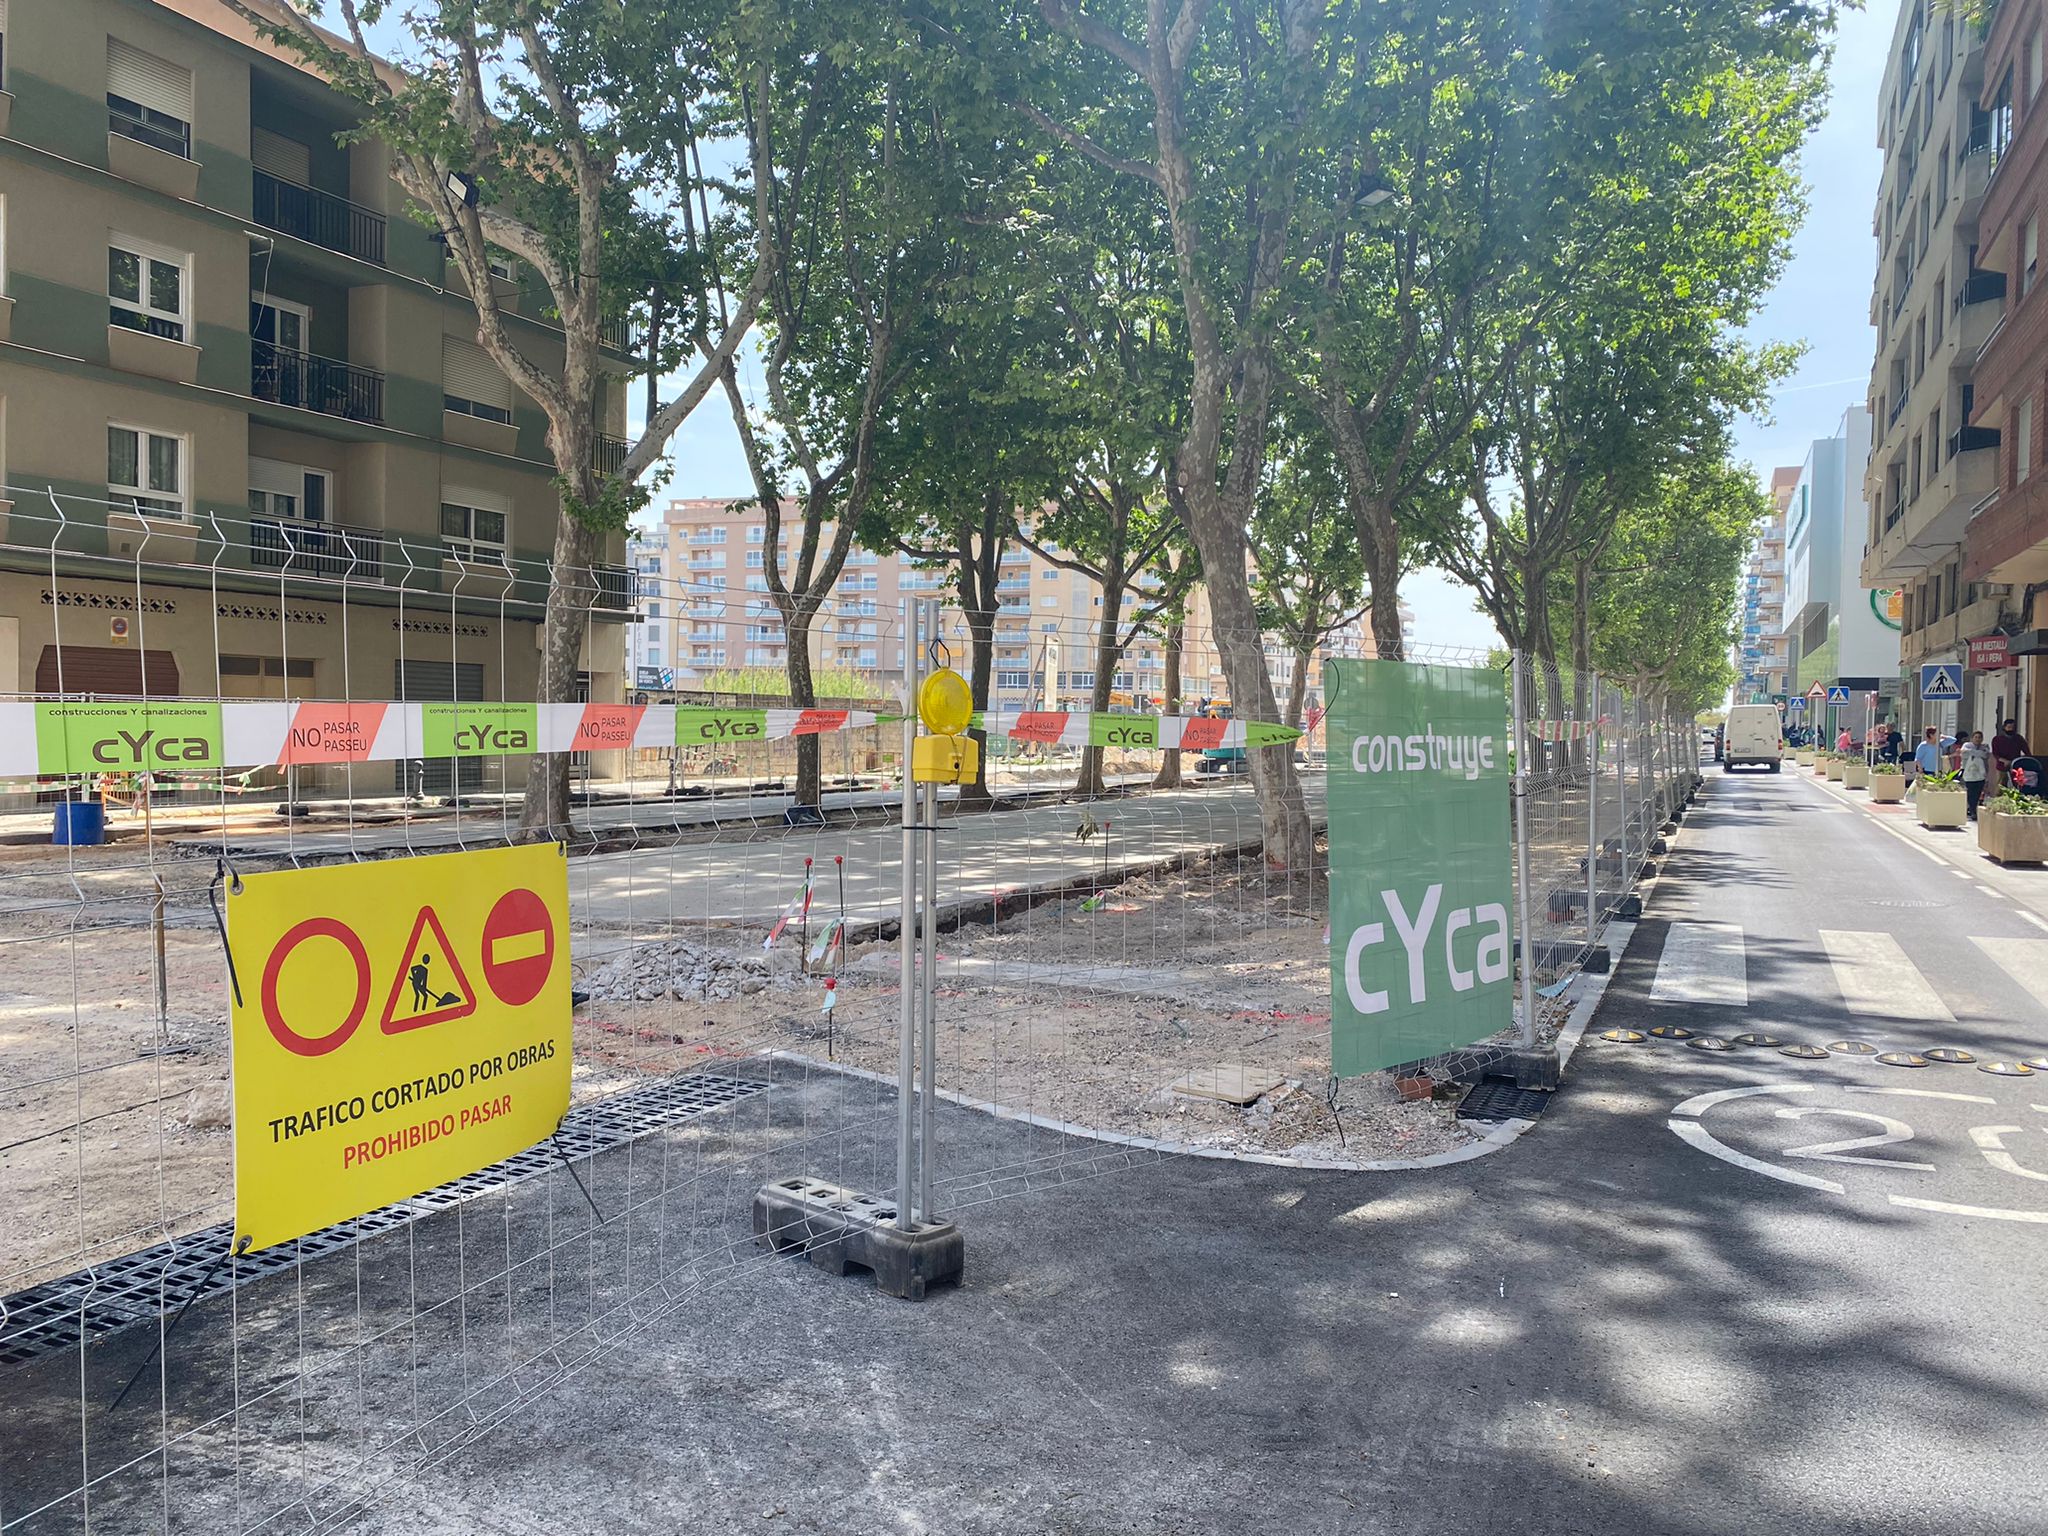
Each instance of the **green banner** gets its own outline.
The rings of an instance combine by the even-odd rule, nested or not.
[[[37,771],[45,774],[193,770],[219,768],[223,762],[221,709],[217,702],[153,700],[149,701],[36,704]]]
[[[1256,722],[1245,722],[1245,745],[1250,748],[1282,745],[1298,740],[1302,734],[1301,730],[1288,726]]]
[[[1158,716],[1122,715],[1107,713],[1092,713],[1088,716],[1089,744],[1099,747],[1138,748],[1157,748],[1160,722]]]
[[[679,707],[676,712],[675,739],[678,746],[706,746],[763,740],[767,733],[767,711],[763,709],[724,709],[693,707]]]
[[[498,755],[530,752],[536,749],[538,712],[533,702],[430,702],[422,705],[422,754],[429,757]]]
[[[1499,671],[1381,661],[1336,660],[1329,715],[1330,931],[1333,1072],[1344,1077],[1420,1060],[1485,1038],[1513,1024],[1509,765],[1505,684]]]

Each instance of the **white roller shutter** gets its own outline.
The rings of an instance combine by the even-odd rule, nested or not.
[[[509,411],[511,407],[511,384],[486,352],[477,344],[455,337],[444,337],[444,392],[449,395]]]
[[[254,127],[251,139],[251,161],[255,167],[273,176],[302,186],[310,184],[310,151],[307,145],[261,127]]]
[[[108,41],[107,68],[108,94],[121,97],[189,124],[193,116],[193,88],[191,72],[110,37]]]

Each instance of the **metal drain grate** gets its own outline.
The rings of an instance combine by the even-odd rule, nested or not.
[[[214,1295],[315,1258],[339,1252],[359,1241],[561,1166],[551,1142],[359,1218],[213,1269],[218,1257],[233,1241],[232,1223],[218,1224],[0,1299],[0,1367],[56,1353],[157,1318],[195,1295]],[[654,1082],[570,1109],[556,1138],[568,1156],[579,1159],[726,1107],[766,1090],[767,1082],[690,1076]]]
[[[1456,1114],[1459,1119],[1496,1121],[1508,1119],[1537,1120],[1548,1106],[1553,1094],[1548,1092],[1522,1089],[1506,1081],[1486,1080],[1472,1086],[1458,1106]]]

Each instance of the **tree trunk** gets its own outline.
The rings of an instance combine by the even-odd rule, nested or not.
[[[809,640],[817,609],[809,603],[796,603],[785,619],[785,630],[788,643],[787,671],[792,705],[800,709],[815,707],[817,703]],[[795,737],[797,766],[793,805],[800,807],[817,807],[821,802],[821,742],[817,734]]]
[[[1117,640],[1122,582],[1105,578],[1101,593],[1102,610],[1098,625],[1094,657],[1094,680],[1090,701],[1091,710],[1098,714],[1108,711],[1119,650]],[[1074,799],[1093,799],[1105,794],[1102,747],[1090,745],[1083,748],[1081,764],[1073,792]]]
[[[537,693],[539,703],[573,702],[584,639],[596,593],[593,563],[603,535],[563,509],[558,517],[545,610]],[[529,760],[519,832],[522,842],[567,838],[570,828],[570,762],[568,754],[536,752]]]
[[[1208,586],[1215,629],[1214,638],[1237,719],[1274,722],[1279,711],[1266,666],[1256,611],[1247,577],[1244,532],[1251,516],[1247,498],[1227,496],[1213,486],[1189,485],[1187,503]],[[1313,832],[1289,746],[1247,751],[1247,761],[1258,799],[1266,858],[1274,867],[1308,870],[1313,860]]]
[[[1180,713],[1185,621],[1177,619],[1167,625],[1164,642],[1164,692],[1161,711],[1163,715],[1174,715]],[[1182,782],[1182,752],[1177,748],[1165,750],[1160,768],[1152,783],[1153,788],[1178,788]]]
[[[999,541],[984,544],[978,558],[970,554],[960,562],[961,594],[969,635],[971,697],[976,712],[985,712],[989,706],[994,666],[995,583],[999,579],[1000,547]],[[988,805],[994,799],[988,785],[989,734],[985,727],[968,732],[980,747],[974,780],[960,787],[959,798],[963,804]]]
[[[1307,687],[1307,670],[1313,655],[1313,646],[1306,649],[1297,648],[1293,653],[1293,671],[1289,687],[1289,695],[1282,723],[1298,730],[1302,724]]]
[[[1377,505],[1360,509],[1358,517],[1370,596],[1369,614],[1375,656],[1385,660],[1405,660],[1405,641],[1401,620],[1399,591],[1401,556],[1399,535],[1389,509]],[[1362,537],[1370,527],[1371,537]]]

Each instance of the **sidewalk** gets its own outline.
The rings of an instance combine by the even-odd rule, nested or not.
[[[2048,866],[2003,866],[1984,855],[1977,845],[1975,824],[1956,830],[1932,830],[1920,825],[1911,799],[1896,805],[1873,805],[1865,792],[1846,790],[1842,785],[1816,777],[1812,770],[1787,767],[1800,781],[1835,802],[1849,806],[1913,848],[1929,865],[1928,876],[1938,880],[1937,868],[1952,877],[1973,882],[1996,897],[2009,902],[2027,920],[2048,930]]]

